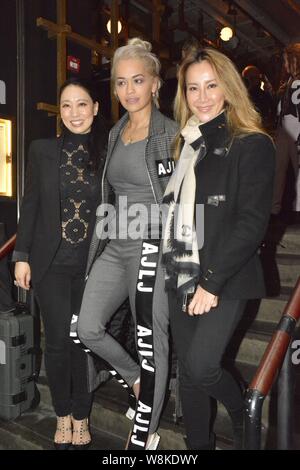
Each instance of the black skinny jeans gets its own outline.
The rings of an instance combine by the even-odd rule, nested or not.
[[[87,368],[87,354],[71,340],[69,336],[72,314],[79,314],[84,284],[84,274],[77,271],[72,268],[51,266],[40,282],[34,285],[35,292],[41,311],[45,334],[45,365],[54,408],[57,416],[65,416],[72,413],[75,419],[80,420],[89,416],[92,400],[92,393],[88,393]]]
[[[171,329],[178,359],[180,393],[188,444],[190,449],[198,449],[209,444],[211,440],[210,431],[211,405],[210,396],[221,402],[230,413],[243,408],[242,394],[238,384],[228,372],[221,367],[221,360],[226,347],[243,313],[247,301],[241,300],[220,300],[218,307],[205,314],[191,317],[187,314],[182,312],[182,302],[176,299],[174,293],[169,293],[170,319]]]

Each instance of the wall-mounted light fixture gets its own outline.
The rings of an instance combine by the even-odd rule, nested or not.
[[[220,32],[220,38],[225,42],[230,40],[233,36],[233,32],[232,28],[228,27],[223,27]]]
[[[0,118],[0,195],[10,197],[12,196],[12,121],[4,118]]]
[[[107,30],[110,34],[111,32],[111,20],[109,20],[106,25]],[[120,33],[122,29],[122,25],[121,21],[118,20],[118,34]]]

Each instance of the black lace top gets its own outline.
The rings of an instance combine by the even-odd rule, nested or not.
[[[61,154],[60,169],[60,195],[62,236],[60,245],[54,259],[53,264],[67,266],[85,267],[88,250],[90,232],[89,228],[95,212],[100,189],[99,175],[96,171],[88,167],[89,159],[88,145],[87,145],[89,134],[74,134],[70,132],[66,132],[63,146]]]

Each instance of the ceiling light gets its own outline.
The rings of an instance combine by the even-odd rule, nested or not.
[[[111,33],[111,21],[110,19],[107,23],[106,27],[108,32]],[[122,29],[122,25],[121,21],[118,21],[118,34],[120,33]]]
[[[229,27],[223,27],[221,31],[220,32],[220,38],[224,41],[229,41],[233,36],[233,30]]]

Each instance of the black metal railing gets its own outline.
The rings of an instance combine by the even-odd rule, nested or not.
[[[272,338],[262,358],[256,374],[251,382],[247,391],[245,400],[246,404],[245,419],[245,449],[250,450],[261,449],[261,423],[263,403],[271,388],[278,373],[278,397],[277,428],[277,447],[280,449],[287,449],[291,448],[292,438],[292,422],[293,388],[294,390],[292,375],[292,342],[297,322],[300,317],[300,277],[299,277],[290,299],[286,306]]]

